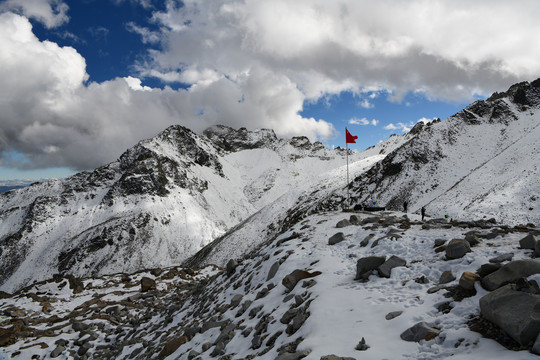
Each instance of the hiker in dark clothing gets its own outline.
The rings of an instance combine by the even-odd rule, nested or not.
[[[407,206],[408,204],[406,200],[403,204],[405,214],[406,212],[407,214]]]
[[[424,220],[425,214],[425,207],[422,207],[421,209],[421,213],[422,221]]]

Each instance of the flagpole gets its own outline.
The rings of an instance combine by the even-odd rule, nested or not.
[[[348,156],[348,143],[346,139],[346,152],[347,170],[347,185],[346,183],[347,189],[347,210],[351,210],[349,208],[350,204],[350,200],[349,185],[349,175]],[[346,127],[346,131],[347,133],[347,129]]]

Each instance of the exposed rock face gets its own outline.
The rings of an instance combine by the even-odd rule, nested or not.
[[[540,295],[517,291],[515,285],[508,284],[486,295],[480,299],[480,308],[483,317],[496,324],[515,340],[524,346],[530,347],[539,335],[540,331]]]

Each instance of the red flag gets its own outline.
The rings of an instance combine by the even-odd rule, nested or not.
[[[352,136],[348,130],[346,128],[346,143],[356,143],[355,140],[359,137],[357,136]]]

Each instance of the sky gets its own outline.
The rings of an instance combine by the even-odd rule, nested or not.
[[[240,0],[72,0],[2,0],[0,6],[0,180],[61,177],[100,166],[115,160],[127,149],[143,139],[151,138],[172,124],[180,124],[200,133],[210,125],[220,124],[251,129],[272,128],[280,138],[304,135],[330,146],[345,146],[345,127],[359,139],[349,148],[360,151],[387,138],[392,134],[407,132],[416,122],[449,117],[476,100],[486,98],[496,91],[503,91],[516,82],[536,80],[540,73],[540,43],[534,41],[534,34],[540,33],[540,2],[533,0],[509,1],[365,0],[274,0],[270,1]]]

